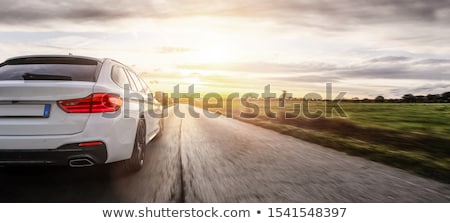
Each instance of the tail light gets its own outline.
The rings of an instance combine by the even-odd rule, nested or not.
[[[121,97],[117,95],[113,94],[103,93],[94,93],[84,98],[76,99],[64,100],[58,101],[58,104],[61,109],[68,113],[95,113],[114,112],[120,109],[123,103],[123,101]]]
[[[92,146],[103,145],[103,142],[97,141],[92,141],[94,142],[89,142],[79,143],[78,146],[81,147],[87,147]]]

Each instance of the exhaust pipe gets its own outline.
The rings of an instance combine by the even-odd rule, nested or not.
[[[89,167],[95,165],[93,164],[95,163],[90,160],[86,158],[81,158],[79,159],[73,159],[69,161],[69,166],[72,167]]]

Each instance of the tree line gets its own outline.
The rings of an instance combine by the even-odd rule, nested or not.
[[[401,97],[403,98],[395,99],[386,99],[381,95],[378,96],[373,99],[368,99],[366,98],[361,100],[357,99],[355,99],[356,101],[365,102],[372,102],[379,103],[388,102],[409,103],[449,103],[450,101],[450,92],[445,92],[441,94],[416,95],[412,94],[406,94]]]

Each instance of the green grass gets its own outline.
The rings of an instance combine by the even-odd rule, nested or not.
[[[445,138],[450,138],[450,125],[448,125],[450,121],[450,104],[432,104],[420,103],[416,104],[398,103],[393,104],[389,103],[384,104],[384,103],[361,104],[355,103],[346,103],[342,105],[349,116],[349,120],[358,125],[380,128],[389,129],[420,134],[437,136]]]
[[[278,118],[272,119],[264,115],[264,106],[262,101],[251,101],[260,107],[260,112],[257,118],[249,119],[239,118],[240,111],[252,112],[252,110],[241,106],[238,101],[233,101],[233,114],[234,118],[285,134],[344,152],[348,154],[362,157],[406,170],[413,173],[438,180],[450,184],[450,104],[424,104],[388,103],[340,103],[348,117],[344,118],[339,117],[335,111],[332,118],[326,118],[310,119],[303,116],[289,119]],[[325,102],[310,102],[310,111],[321,110],[325,111]],[[276,102],[272,102],[272,110],[277,113],[281,111]],[[292,102],[287,102],[285,111],[290,112],[292,108]],[[217,111],[226,114],[226,109],[217,109]]]

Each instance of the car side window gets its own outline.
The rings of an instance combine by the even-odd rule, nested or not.
[[[122,67],[117,66],[113,66],[112,72],[111,73],[111,77],[112,79],[119,87],[124,88],[125,84],[129,84],[129,81],[127,75],[125,71]]]
[[[131,88],[134,91],[139,92],[140,90],[139,86],[132,77],[130,73],[127,71],[126,70],[126,74],[130,82]]]
[[[144,89],[145,93],[145,94],[149,95],[147,94],[151,94],[151,90],[150,89],[143,79],[139,77],[138,78],[142,85]]]
[[[145,89],[145,88],[142,84],[138,77],[137,76],[133,71],[129,70],[127,70],[135,84],[136,84],[137,88],[137,91],[143,94],[146,94]]]

